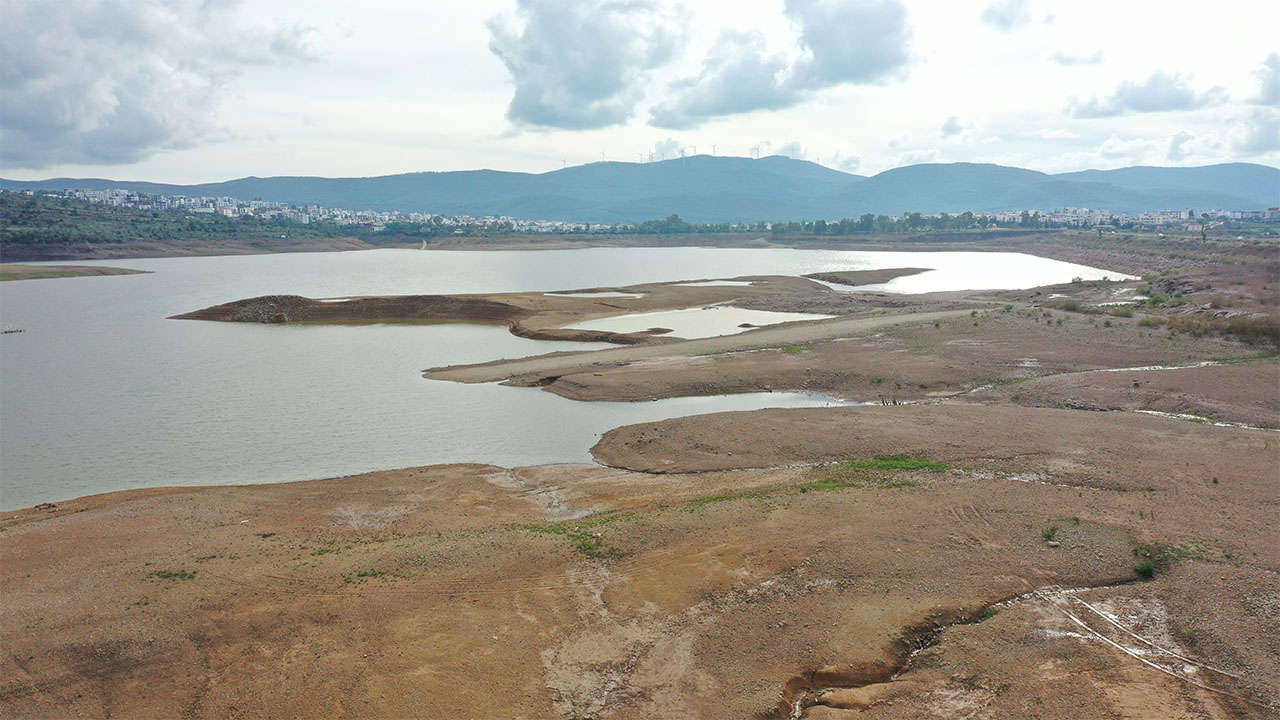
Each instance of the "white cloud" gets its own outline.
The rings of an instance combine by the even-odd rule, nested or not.
[[[1049,55],[1049,60],[1056,64],[1069,67],[1074,66],[1082,66],[1099,65],[1104,62],[1105,56],[1102,50],[1098,49],[1090,53],[1080,52],[1074,53],[1063,51],[1055,51]]]
[[[764,35],[760,32],[724,30],[708,57],[699,75],[675,81],[669,89],[675,94],[670,100],[651,109],[652,124],[659,127],[682,128],[696,125],[710,118],[762,109],[785,107],[795,103],[799,98],[798,91],[786,85],[789,62],[784,54],[771,54],[767,51]]]
[[[939,149],[935,147],[928,148],[918,148],[899,154],[896,159],[893,166],[898,167],[909,165],[925,163],[935,163],[942,162],[942,155]]]
[[[1102,143],[1098,150],[1098,154],[1103,158],[1111,160],[1121,159],[1133,163],[1138,163],[1158,149],[1158,145],[1155,141],[1139,138],[1134,138],[1127,140],[1122,139],[1113,133],[1107,140]]]
[[[1252,101],[1258,104],[1274,107],[1280,107],[1280,53],[1271,53],[1263,62],[1263,67],[1254,73],[1259,83],[1259,93]]]
[[[1255,108],[1236,122],[1228,133],[1228,139],[1233,150],[1241,157],[1250,157],[1280,150],[1280,111],[1267,108]]]
[[[656,142],[653,147],[653,152],[657,155],[659,159],[665,159],[669,157],[679,157],[682,146],[683,147],[681,143],[673,138],[669,137],[664,140]]]
[[[690,128],[715,118],[763,109],[777,109],[793,106],[817,91],[840,85],[876,84],[904,76],[908,66],[912,33],[905,6],[898,0],[786,0],[784,14],[800,28],[799,45],[802,53],[794,59],[768,49],[766,38],[761,32],[723,30],[698,73],[672,82],[668,89],[671,97],[651,108],[651,124],[659,127]]]
[[[1032,20],[1029,5],[1029,0],[991,0],[984,9],[981,15],[982,22],[1002,32],[1009,32],[1013,30],[1030,24]]]
[[[1043,128],[1030,133],[1030,136],[1042,139],[1062,140],[1071,139],[1076,139],[1080,136],[1076,132],[1063,128]]]
[[[190,0],[151,4],[114,0],[87,0],[75,3],[36,3],[8,0],[0,7],[7,27],[0,48],[0,85],[4,90],[4,101],[0,106],[0,131],[4,136],[3,161],[6,166],[37,169],[61,163],[112,164],[135,162],[162,151],[189,148],[217,133],[217,112],[232,80],[250,67],[316,60],[326,39],[316,28],[279,22],[259,27],[245,21],[237,3],[207,3]]]
[[[850,173],[856,173],[862,164],[861,158],[857,156],[843,154],[841,151],[837,151],[832,159],[832,166],[839,170]]]
[[[1195,109],[1223,99],[1221,87],[1198,93],[1189,84],[1187,78],[1178,73],[1168,74],[1158,70],[1141,82],[1126,81],[1121,83],[1111,95],[1104,98],[1094,97],[1087,100],[1072,98],[1068,107],[1068,113],[1077,118],[1091,118],[1110,117],[1131,113],[1144,113]]]
[[[642,97],[648,72],[668,61],[683,38],[680,22],[667,9],[650,0],[597,0],[569,3],[558,0],[518,0],[518,13],[525,23],[519,28],[506,16],[489,20],[490,50],[504,63],[516,87],[507,111],[508,119],[515,124],[572,129],[600,128],[627,122]]]
[[[1169,161],[1177,163],[1185,159],[1190,154],[1186,145],[1196,137],[1185,131],[1180,131],[1174,135],[1171,136],[1166,157]]]
[[[968,124],[962,122],[959,117],[954,115],[947,117],[940,129],[940,133],[942,137],[947,138],[960,134],[970,127]]]
[[[777,147],[772,154],[788,157],[793,159],[802,160],[806,158],[805,149],[799,140],[794,140]]]

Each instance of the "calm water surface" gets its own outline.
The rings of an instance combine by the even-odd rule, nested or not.
[[[703,412],[823,404],[822,398],[779,393],[717,398],[685,398],[647,403],[577,403],[534,389],[425,381],[422,368],[591,347],[595,345],[526,340],[493,326],[275,326],[168,320],[167,316],[263,293],[331,297],[386,294],[548,291],[700,278],[921,266],[939,269],[912,278],[899,291],[1030,286],[1117,274],[1013,253],[883,253],[827,251],[675,248],[671,249],[598,249],[532,252],[436,252],[411,250],[84,262],[154,271],[148,275],[94,277],[0,283],[0,322],[26,332],[0,336],[0,508],[10,509],[100,492],[153,486],[277,482],[441,462],[486,462],[510,466],[589,460],[588,449],[603,431],[619,425]]]

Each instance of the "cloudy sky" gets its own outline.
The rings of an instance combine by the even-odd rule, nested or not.
[[[1241,160],[1280,166],[1280,2],[1218,0],[1212,4],[1129,0],[559,0],[422,1],[0,0],[0,176],[16,179],[93,176],[188,183],[257,175],[364,176],[416,171],[486,168],[540,172],[603,159],[632,162],[691,153],[745,156],[783,154],[864,175],[918,162],[988,161],[1054,172],[1143,164],[1188,166]]]

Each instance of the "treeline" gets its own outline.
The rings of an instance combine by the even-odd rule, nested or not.
[[[250,216],[228,217],[216,214],[187,215],[178,211],[153,211],[88,202],[52,195],[3,192],[0,196],[0,247],[14,245],[87,243],[92,244],[159,243],[229,239],[254,239],[286,237],[335,237],[355,235],[358,229],[325,222],[302,223],[284,218],[263,219]]]

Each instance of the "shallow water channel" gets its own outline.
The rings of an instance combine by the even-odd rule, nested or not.
[[[232,300],[268,294],[296,294],[319,298],[393,294],[564,291],[696,278],[805,273],[907,266],[940,268],[902,281],[934,276],[938,288],[1020,287],[1117,274],[1023,255],[986,253],[883,253],[782,250],[668,248],[513,252],[445,252],[408,250],[81,262],[149,270],[153,274],[0,282],[0,322],[25,332],[0,335],[0,508],[10,509],[100,492],[155,486],[270,482],[310,479],[431,463],[484,462],[510,466],[590,460],[588,450],[602,432],[619,425],[703,412],[825,404],[827,399],[780,393],[636,403],[577,403],[534,389],[422,380],[423,368],[596,346],[515,338],[500,326],[448,325],[284,326],[167,320],[168,316]]]

